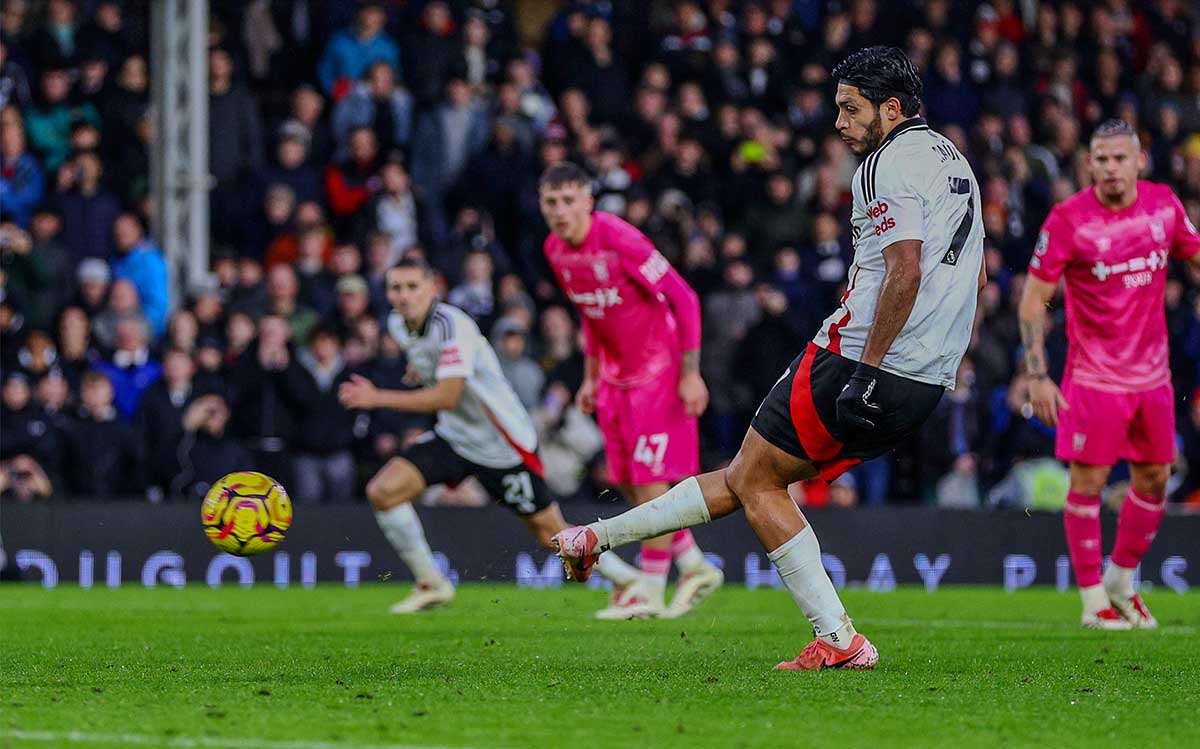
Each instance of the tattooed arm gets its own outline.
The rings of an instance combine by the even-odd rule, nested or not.
[[[1051,426],[1057,425],[1059,409],[1068,409],[1067,403],[1058,387],[1049,376],[1045,348],[1044,334],[1047,308],[1056,291],[1057,285],[1046,282],[1030,274],[1026,276],[1022,297],[1018,309],[1021,339],[1025,354],[1026,373],[1031,377],[1030,398],[1035,417]]]

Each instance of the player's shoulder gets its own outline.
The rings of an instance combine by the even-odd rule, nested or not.
[[[634,225],[615,215],[597,210],[593,215],[593,225],[595,230],[601,233],[605,245],[621,250],[649,241],[643,232]]]
[[[463,310],[451,304],[444,302],[438,302],[430,314],[430,318],[428,326],[428,334],[440,342],[448,342],[461,339],[465,336],[477,336],[481,335],[478,325],[472,317]]]
[[[1178,197],[1174,191],[1169,185],[1145,180],[1138,180],[1137,187],[1139,196],[1145,198],[1155,206],[1160,206],[1166,204],[1173,204],[1179,201]]]
[[[1054,219],[1061,220],[1072,224],[1088,214],[1095,213],[1102,208],[1093,193],[1093,188],[1089,186],[1076,192],[1052,207],[1047,220]]]
[[[922,118],[912,118],[897,126],[861,164],[857,176],[864,199],[869,202],[882,193],[903,189],[921,189],[921,184],[935,168],[937,158],[930,141],[936,136]]]

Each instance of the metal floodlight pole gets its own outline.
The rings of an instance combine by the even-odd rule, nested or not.
[[[183,286],[207,272],[209,265],[209,191],[211,180],[208,168],[208,69],[207,56],[208,0],[153,0],[151,7],[151,69],[152,93],[156,119],[156,142],[152,152],[151,177],[155,209],[153,231],[166,256],[174,305],[183,300]]]

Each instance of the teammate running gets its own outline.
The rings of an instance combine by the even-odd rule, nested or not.
[[[1046,220],[1032,256],[1019,310],[1021,334],[1028,372],[1036,379],[1030,390],[1034,414],[1047,425],[1057,425],[1056,456],[1070,463],[1070,487],[1064,510],[1064,526],[1070,558],[1083,601],[1082,626],[1105,629],[1153,628],[1158,625],[1133,587],[1133,573],[1155,537],[1165,505],[1169,467],[1175,456],[1175,406],[1169,366],[1164,300],[1169,258],[1197,261],[1200,237],[1170,187],[1137,180],[1147,161],[1134,128],[1119,120],[1109,120],[1096,130],[1090,142],[1089,163],[1094,184],[1055,206]],[[1132,482],[1121,508],[1111,563],[1103,575],[1100,518],[1101,493],[1113,464],[1122,458],[1129,461]],[[1043,338],[1047,304],[1054,298],[1060,277],[1065,280],[1068,352],[1061,391],[1048,375]]]
[[[856,153],[867,156],[853,178],[852,234],[855,255],[840,308],[825,321],[813,344],[783,373],[758,410],[739,452],[728,468],[685,480],[660,497],[616,517],[561,532],[553,538],[571,578],[586,579],[598,553],[629,542],[722,517],[742,508],[784,583],[813,626],[816,639],[780,669],[873,668],[879,659],[876,649],[854,626],[823,566],[817,537],[786,491],[789,483],[819,475],[831,481],[854,465],[887,452],[925,421],[946,389],[954,386],[956,372],[969,341],[978,293],[983,281],[983,235],[979,187],[966,160],[946,138],[932,131],[918,115],[922,85],[917,70],[899,48],[873,47],[855,52],[835,69],[838,132]]]
[[[675,482],[699,472],[698,416],[707,408],[708,391],[699,371],[700,311],[698,296],[642,233],[616,216],[594,211],[590,177],[577,165],[565,163],[548,168],[540,180],[540,208],[551,231],[543,250],[565,292],[580,311],[586,341],[585,378],[576,396],[576,405],[583,413],[595,413],[604,437],[607,465],[613,481],[632,504],[638,505],[664,493]],[[687,529],[642,543],[641,566],[645,583],[615,593],[610,607],[597,613],[601,619],[626,619],[649,616],[672,618],[685,614],[723,583],[723,572],[706,561]],[[664,608],[664,592],[673,556],[681,576],[671,606]]]
[[[366,490],[381,529],[416,579],[416,586],[407,598],[391,606],[391,613],[411,613],[451,602],[455,589],[437,567],[412,503],[430,484],[456,484],[474,475],[489,493],[518,514],[541,545],[549,549],[550,536],[567,526],[557,504],[550,498],[538,456],[535,427],[502,372],[495,353],[469,314],[437,300],[432,269],[421,259],[404,259],[386,273],[386,294],[394,309],[388,320],[388,328],[407,355],[411,373],[427,386],[413,391],[378,389],[366,378],[356,374],[339,388],[339,399],[344,407],[356,409],[388,408],[413,412],[437,412],[435,430],[386,464],[369,482]],[[600,573],[622,591],[640,578],[639,572],[614,554],[603,554]]]

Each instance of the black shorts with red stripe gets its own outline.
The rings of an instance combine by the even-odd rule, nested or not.
[[[522,461],[509,468],[497,468],[481,465],[459,455],[446,440],[430,431],[424,438],[402,451],[399,456],[413,464],[422,475],[427,485],[443,484],[455,486],[473,475],[493,499],[522,516],[532,515],[549,506],[554,500],[544,480],[542,466],[535,454],[525,454]]]
[[[836,401],[857,367],[856,362],[810,343],[804,353],[796,359],[766,397],[752,421],[752,426],[759,435],[789,454],[812,462],[826,481],[831,481],[856,465],[890,451],[922,425],[936,407],[944,391],[944,387],[920,382],[887,372],[881,373],[871,398],[883,408],[873,430],[845,428],[838,423]]]

